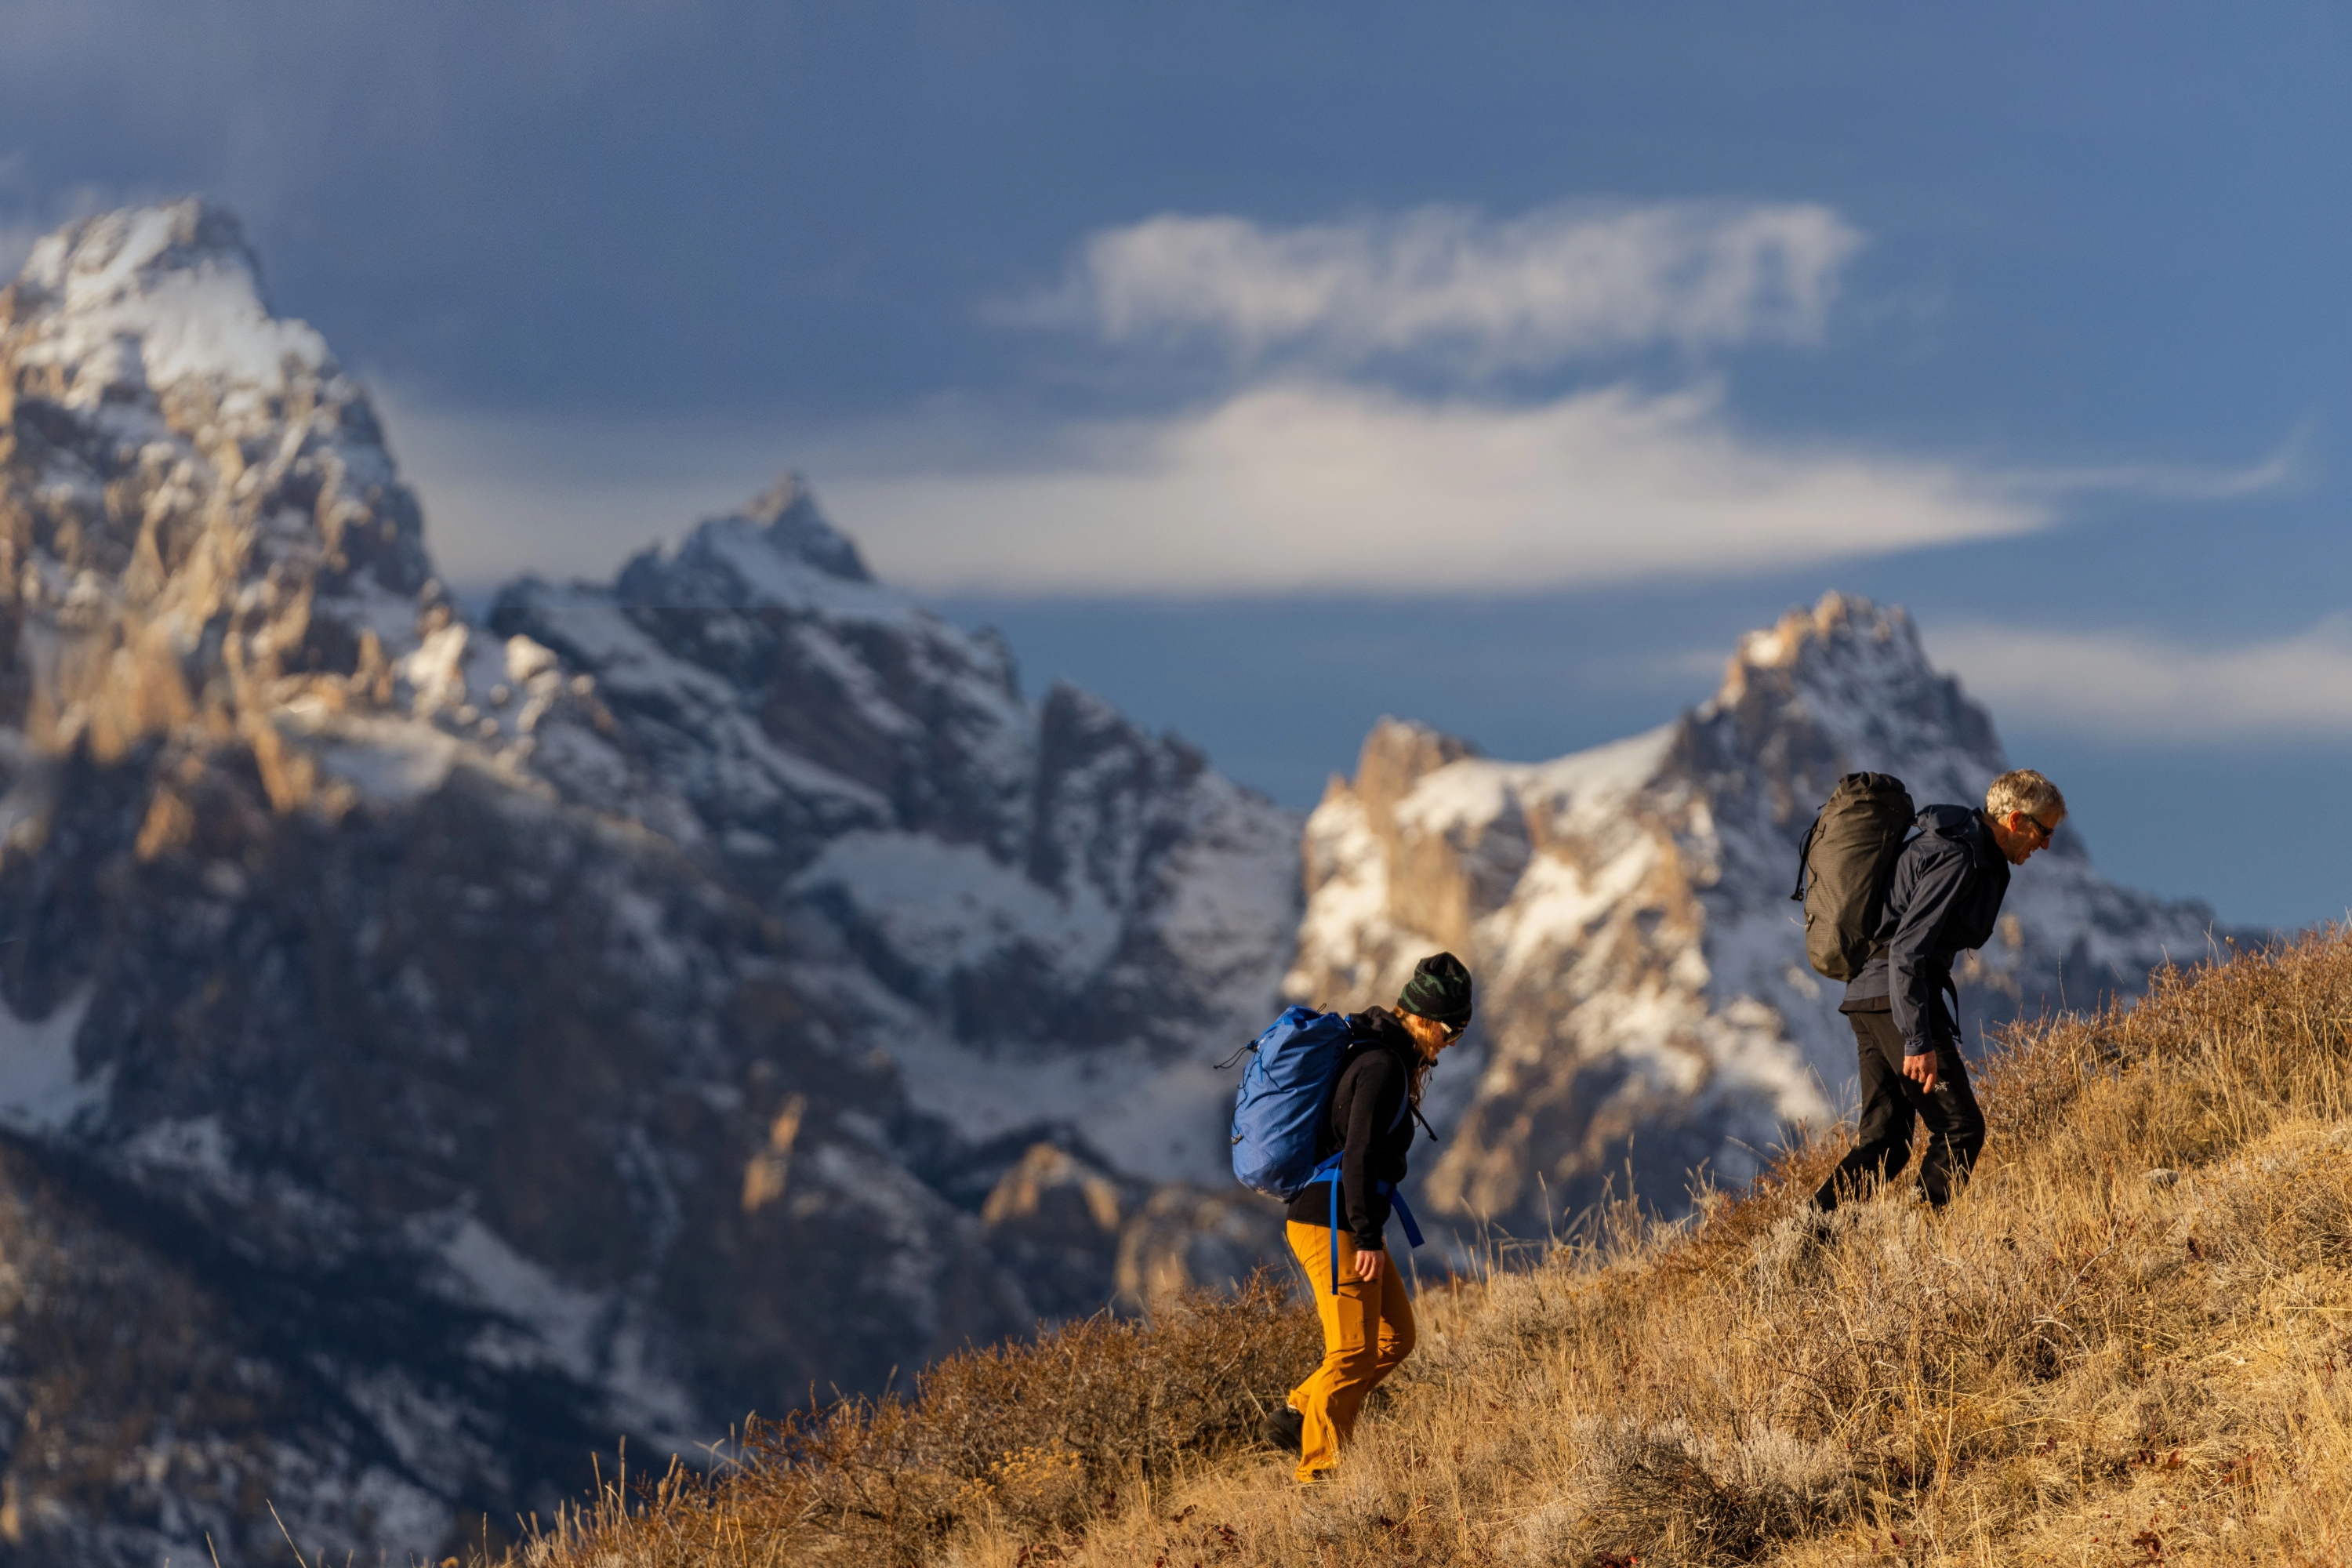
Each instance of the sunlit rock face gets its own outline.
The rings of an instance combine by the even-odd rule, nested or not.
[[[1904,777],[1917,803],[1980,804],[1986,784],[2008,765],[1987,713],[1929,664],[1903,611],[1837,595],[1743,639],[1713,700],[1654,731],[1545,763],[1498,763],[1423,726],[1386,720],[1367,738],[1354,782],[1335,780],[1305,830],[1307,909],[1288,992],[1329,1005],[1391,997],[1418,957],[1441,947],[1465,957],[1478,978],[1480,1006],[1465,1062],[1448,1058],[1432,1082],[1461,1117],[1425,1180],[1426,1206],[1457,1225],[1540,1237],[1612,1190],[1679,1210],[1695,1168],[1730,1183],[1750,1175],[1791,1123],[1822,1121],[1849,1102],[1855,1069],[1851,1027],[1834,1010],[1843,990],[1806,966],[1800,907],[1790,900],[1800,845],[1817,808],[1843,773],[1874,770]],[[2072,826],[2014,877],[1997,941],[1958,968],[1963,1026],[1972,1050],[1999,1022],[2142,988],[2153,966],[2207,954],[2210,910],[2120,889],[2098,877]]]
[[[88,219],[44,240],[0,300],[0,1552],[29,1563],[278,1559],[277,1507],[307,1558],[439,1556],[583,1485],[592,1451],[693,1447],[831,1389],[875,1389],[941,1352],[1113,1301],[1129,1274],[1224,1267],[1278,1228],[1262,1215],[1193,1214],[1223,1156],[1222,1082],[1202,1064],[1270,1012],[1297,925],[1297,818],[1223,781],[1196,752],[1067,688],[1028,700],[999,641],[945,624],[877,583],[793,480],[594,587],[517,584],[476,622],[434,582],[422,521],[363,394],[310,327],[270,314],[254,256],[226,213],[192,202]]]

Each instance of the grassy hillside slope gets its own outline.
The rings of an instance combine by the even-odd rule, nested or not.
[[[650,1489],[618,1488],[522,1549],[531,1568],[695,1568],[722,1564],[1191,1564],[1895,1563],[2337,1563],[2352,1555],[2352,939],[2335,931],[2284,951],[2167,976],[2138,1007],[2018,1030],[1979,1080],[1993,1133],[1967,1197],[1938,1218],[1894,1195],[1847,1208],[1827,1244],[1807,1239],[1788,1216],[1841,1149],[1831,1140],[1790,1152],[1750,1192],[1709,1196],[1686,1226],[1647,1230],[1627,1212],[1534,1269],[1423,1293],[1423,1346],[1370,1408],[1338,1480],[1301,1491],[1286,1459],[1251,1443],[1259,1397],[1276,1396],[1318,1353],[1313,1321],[1270,1287],[1139,1327],[1095,1321],[1028,1347],[974,1353],[933,1369],[910,1402],[837,1409],[762,1432],[749,1461],[707,1483],[674,1474]]]

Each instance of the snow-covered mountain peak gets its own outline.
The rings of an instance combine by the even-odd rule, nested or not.
[[[855,542],[832,526],[820,509],[803,475],[789,470],[739,513],[741,520],[762,529],[769,542],[775,548],[832,575],[856,582],[872,582],[872,577]]]
[[[1792,608],[1775,626],[1742,635],[1727,675],[1727,685],[1739,681],[1743,670],[1792,668],[1805,664],[1809,655],[1817,660],[1849,657],[1854,647],[1872,647],[1906,665],[1926,662],[1908,613],[1900,606],[1878,607],[1866,599],[1832,590],[1826,592],[1812,609]]]
[[[1906,610],[1832,591],[1811,611],[1791,610],[1776,626],[1743,636],[1717,695],[1688,715],[1685,758],[1708,773],[1744,773],[1763,788],[1775,826],[1810,813],[1844,771],[1882,771],[1904,776],[1918,803],[1972,800],[2007,763],[1989,713],[1965,695],[1957,679],[1935,669]]]
[[[24,619],[38,697],[19,715],[41,746],[63,750],[86,736],[109,758],[141,737],[180,731],[200,750],[251,717],[314,736],[332,716],[401,706],[410,655],[455,615],[434,584],[416,500],[398,481],[364,391],[341,373],[315,331],[268,312],[257,265],[232,216],[194,200],[85,218],[41,240],[17,279],[0,292],[0,588]],[[278,754],[271,742],[271,796],[280,805],[314,798],[315,759]]]
[[[612,589],[616,601],[636,610],[777,610],[801,615],[903,620],[927,616],[908,595],[874,580],[854,542],[828,522],[801,475],[788,471],[772,487],[734,513],[704,521],[675,546],[649,548],[626,563]]]
[[[1701,719],[1759,705],[1782,719],[1800,710],[1814,721],[1849,730],[1867,728],[1867,716],[1889,707],[1907,707],[1921,691],[1931,689],[1958,693],[1957,683],[1932,668],[1909,614],[1899,606],[1879,607],[1863,597],[1830,591],[1809,611],[1792,608],[1775,626],[1742,636],[1717,695],[1698,710]],[[1981,744],[1990,737],[1990,725],[1964,743]]]
[[[287,391],[289,374],[330,375],[333,364],[322,337],[306,323],[273,317],[263,292],[258,263],[233,214],[192,198],[169,205],[110,213],[80,221],[37,242],[0,313],[0,325],[24,328],[18,367],[53,370],[60,403],[78,409],[199,380],[274,395]]]

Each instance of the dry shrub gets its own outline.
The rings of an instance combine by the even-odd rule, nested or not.
[[[1009,1449],[1057,1447],[1081,1456],[1093,1480],[1108,1486],[1123,1474],[1162,1477],[1181,1458],[1255,1436],[1265,1415],[1263,1400],[1297,1384],[1321,1357],[1320,1330],[1313,1314],[1290,1300],[1286,1283],[1262,1272],[1236,1293],[1197,1292],[1165,1305],[1147,1323],[1098,1315],[1036,1341],[971,1351],[937,1363],[919,1379],[919,1401],[935,1462],[959,1474],[976,1475]]]
[[[1806,1441],[1770,1428],[1745,1440],[1726,1443],[1700,1436],[1684,1422],[1654,1426],[1623,1424],[1601,1435],[1594,1445],[1601,1486],[1587,1505],[1591,1532],[1648,1562],[1706,1563],[1748,1562],[1776,1542],[1794,1538],[1844,1512],[1851,1458],[1837,1445]]]
[[[1278,1282],[1262,1274],[1231,1295],[1202,1291],[1169,1303],[1146,1323],[1098,1315],[1034,1341],[968,1351],[938,1363],[919,1376],[912,1399],[851,1400],[750,1428],[738,1463],[709,1479],[675,1468],[642,1497],[616,1485],[593,1506],[561,1518],[525,1549],[530,1564],[635,1568],[641,1564],[813,1563],[896,1567],[933,1562],[957,1540],[981,1530],[1020,1537],[1033,1552],[1060,1552],[1129,1486],[1165,1478],[1179,1464],[1254,1438],[1265,1416],[1261,1395],[1296,1384],[1321,1355],[1319,1327]]]
[[[1098,1321],[1026,1347],[971,1353],[927,1374],[914,1404],[847,1407],[791,1426],[741,1469],[624,1519],[612,1506],[531,1549],[544,1568],[728,1563],[1187,1564],[1527,1563],[1568,1568],[1770,1561],[1801,1568],[1855,1563],[2337,1563],[2352,1559],[2352,939],[2326,931],[2287,948],[2164,974],[2137,1007],[2053,1018],[2010,1032],[1979,1076],[1991,1138],[1970,1191],[1939,1215],[1893,1192],[1843,1208],[1824,1237],[1795,1213],[1844,1144],[1843,1132],[1789,1150],[1745,1193],[1704,1193],[1691,1223],[1661,1227],[1620,1205],[1532,1267],[1422,1293],[1420,1349],[1368,1409],[1335,1483],[1300,1494],[1287,1461],[1245,1444],[1259,1410],[1316,1357],[1315,1323],[1270,1289],[1146,1330]]]

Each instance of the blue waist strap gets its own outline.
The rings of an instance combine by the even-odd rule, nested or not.
[[[1308,1184],[1328,1179],[1330,1196],[1330,1235],[1329,1248],[1331,1293],[1336,1297],[1339,1292],[1339,1274],[1337,1259],[1337,1244],[1341,1164],[1343,1154],[1336,1153],[1327,1159],[1311,1173]],[[1418,1248],[1424,1241],[1407,1200],[1389,1182],[1380,1181],[1374,1184],[1378,1192],[1391,1198],[1392,1209],[1402,1224],[1410,1247]]]

